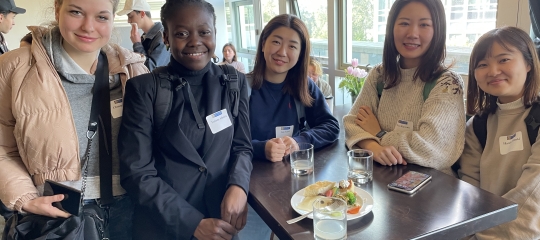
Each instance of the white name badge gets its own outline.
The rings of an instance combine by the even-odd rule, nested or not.
[[[523,150],[523,142],[522,133],[523,132],[519,131],[509,136],[502,136],[499,138],[500,148],[500,153],[501,155],[505,155],[511,152],[515,151],[519,151]]]
[[[285,137],[285,136],[292,137],[293,132],[294,128],[294,125],[290,125],[292,126],[280,126],[276,127],[276,138],[280,138]]]
[[[394,129],[394,131],[413,131],[413,122],[409,121],[402,120],[398,120]]]
[[[115,118],[122,117],[123,105],[123,98],[118,98],[118,99],[110,101],[111,114],[113,118]]]
[[[223,109],[219,111],[207,116],[206,119],[212,133],[215,134],[232,125],[228,115],[227,109]]]

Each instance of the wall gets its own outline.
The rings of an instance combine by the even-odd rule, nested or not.
[[[16,5],[27,10],[25,14],[20,14],[16,16],[15,20],[15,24],[12,29],[8,34],[4,34],[7,44],[8,42],[9,49],[14,49],[19,47],[19,43],[21,38],[30,31],[25,26],[39,25],[54,20],[54,15],[53,0],[15,0]]]

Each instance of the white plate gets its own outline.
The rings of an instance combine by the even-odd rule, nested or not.
[[[362,189],[355,186],[355,191],[358,196],[363,200],[363,203],[359,213],[355,214],[347,214],[347,220],[351,220],[359,218],[367,214],[372,211],[373,205],[373,199],[371,195],[369,193]],[[301,189],[293,195],[290,202],[292,207],[298,214],[302,215],[307,213],[307,211],[303,210],[297,208],[297,205],[303,200],[304,196],[304,189]],[[309,214],[307,218],[313,218],[313,214]]]

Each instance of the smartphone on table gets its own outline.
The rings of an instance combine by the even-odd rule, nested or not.
[[[53,206],[58,208],[63,211],[67,212],[73,215],[79,215],[80,205],[81,201],[80,201],[82,193],[81,191],[76,189],[50,180],[46,180],[44,184],[44,196],[51,196],[59,194],[63,194],[64,198],[62,201],[53,203]]]
[[[396,180],[388,184],[388,188],[397,191],[403,192],[408,194],[412,194],[419,190],[423,186],[431,180],[431,175],[414,171],[409,171],[400,177]]]

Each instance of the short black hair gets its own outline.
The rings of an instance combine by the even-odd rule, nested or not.
[[[12,11],[0,11],[0,14],[6,16]]]
[[[216,22],[216,16],[215,11],[213,5],[209,3],[204,0],[167,0],[161,8],[161,21],[164,28],[167,32],[167,20],[173,16],[175,16],[177,11],[183,7],[190,5],[192,6],[196,6],[200,7],[205,10],[212,15],[213,19],[213,24],[215,28]]]

